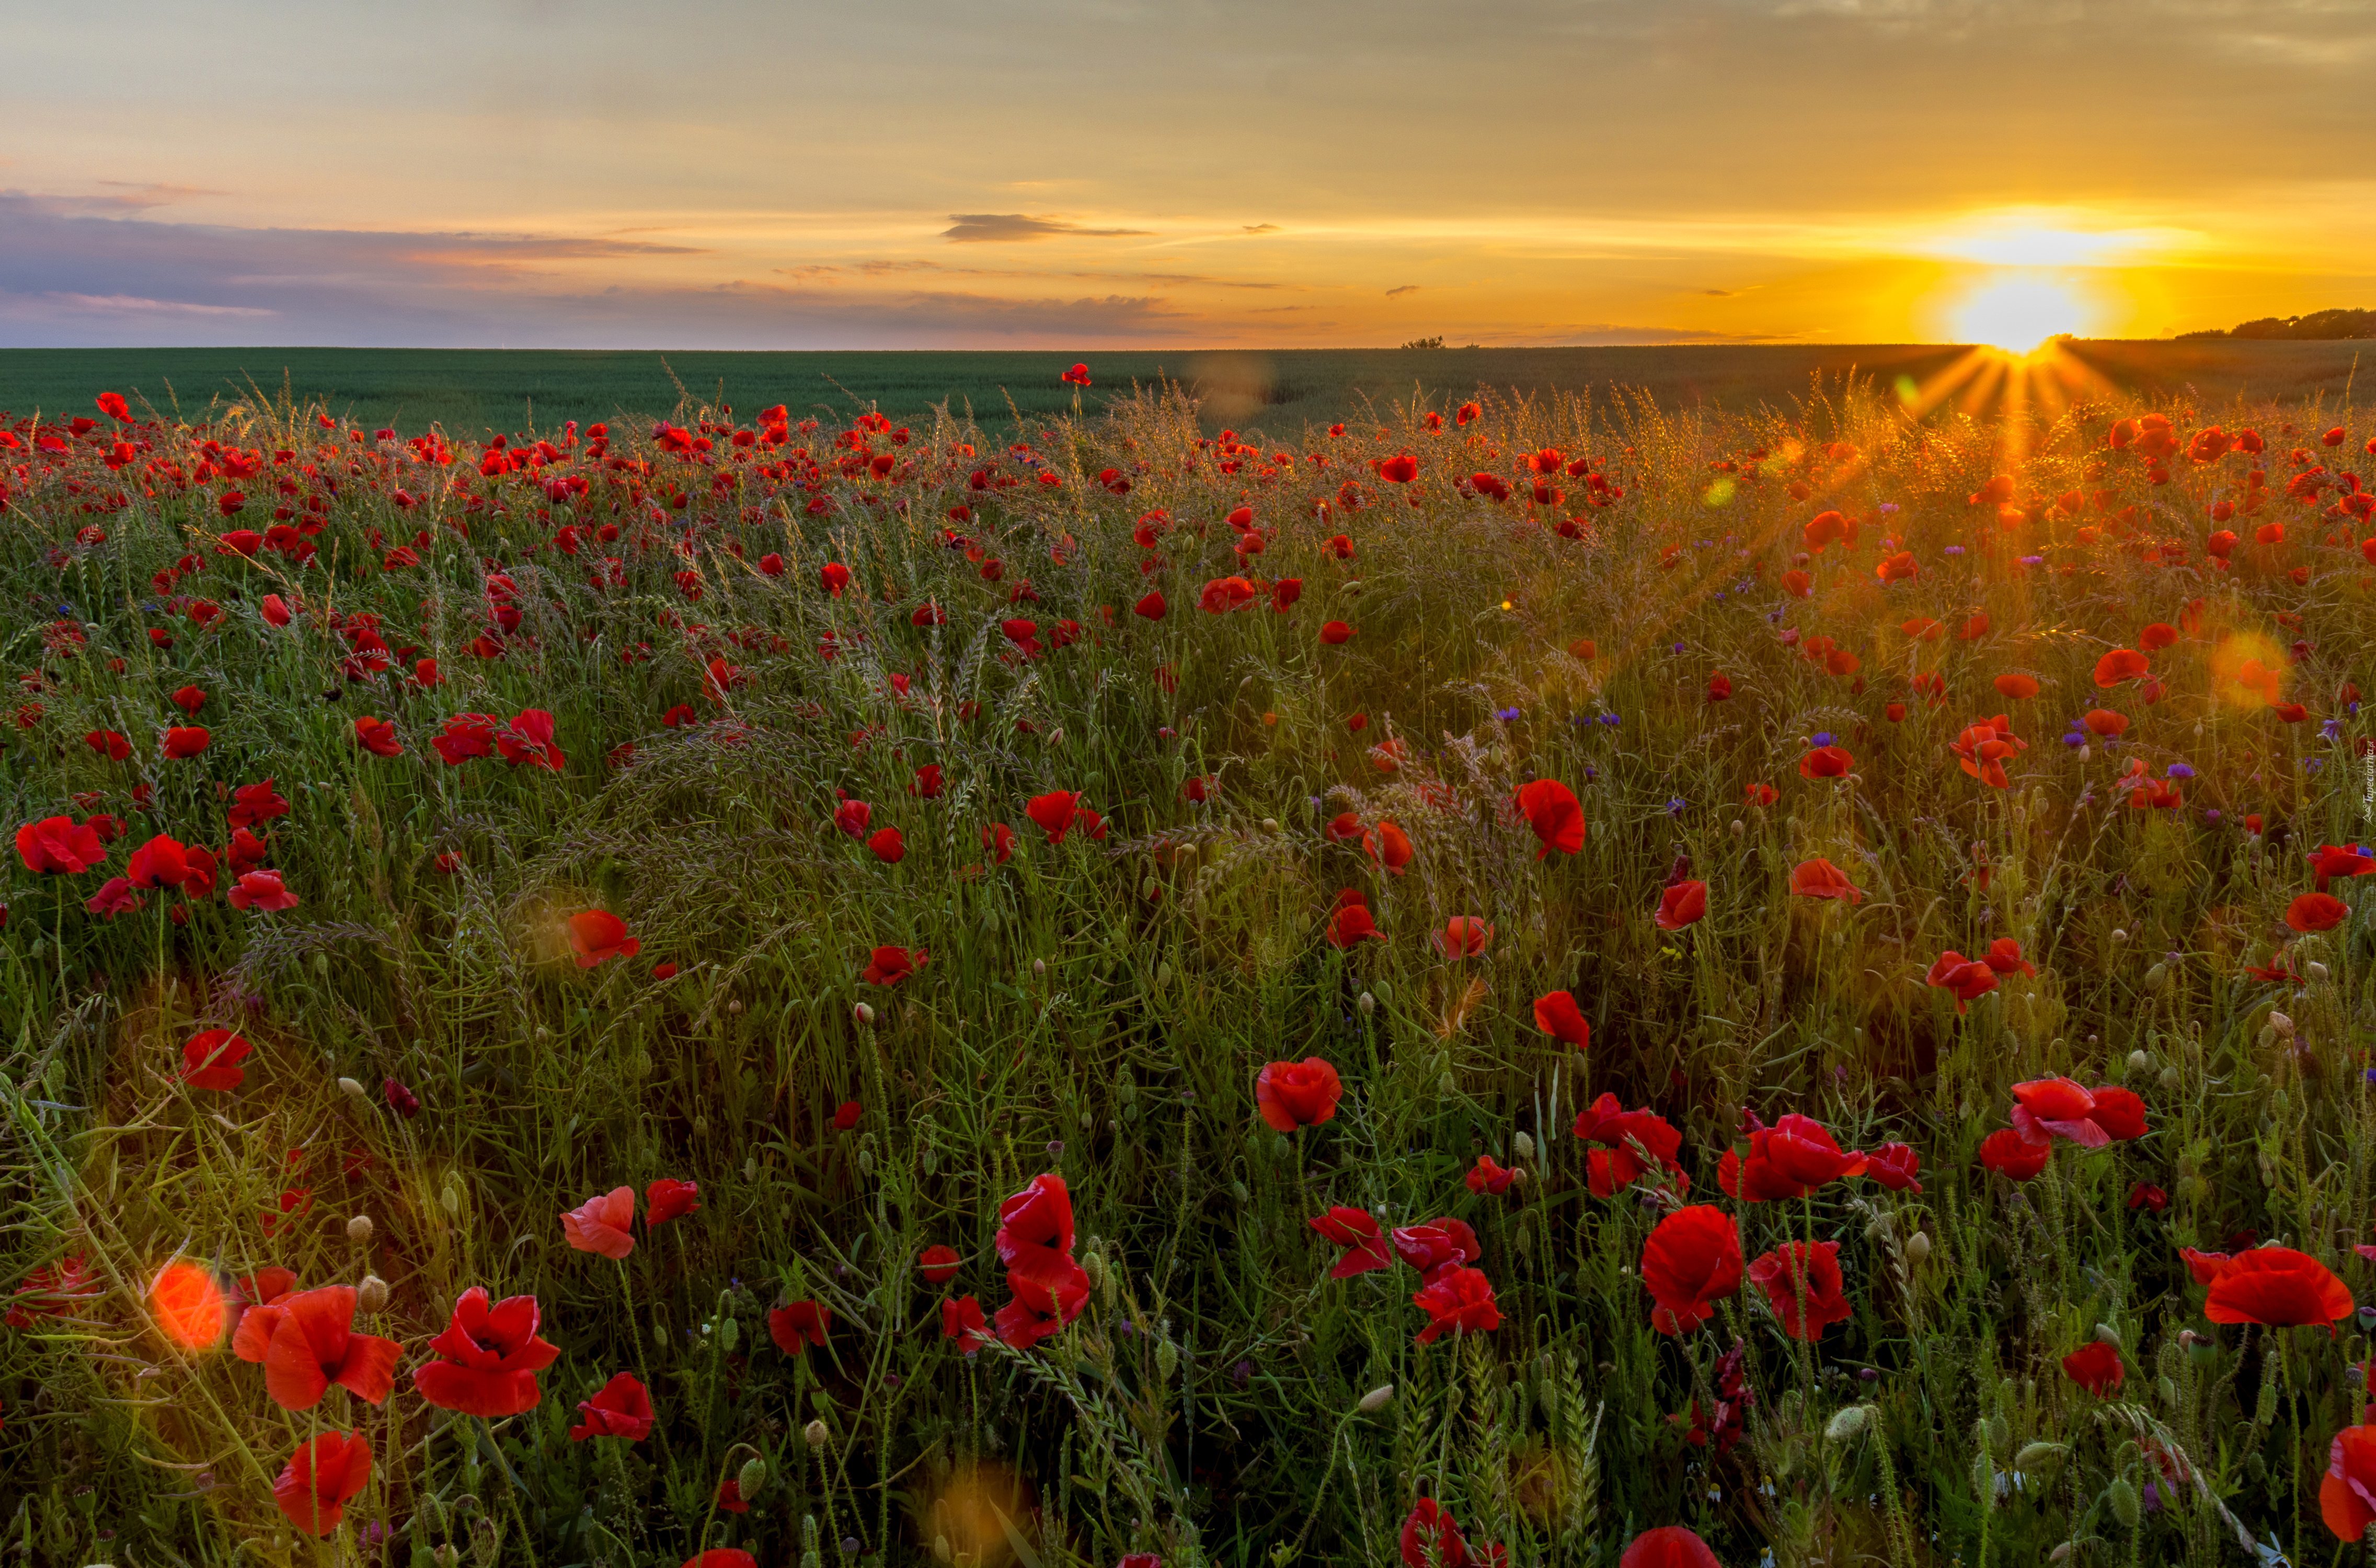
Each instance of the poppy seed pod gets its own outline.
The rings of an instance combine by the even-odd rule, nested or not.
[[[1391,1383],[1372,1390],[1363,1396],[1358,1403],[1357,1408],[1361,1413],[1374,1413],[1384,1407],[1393,1398],[1395,1388]]]
[[[347,1236],[350,1242],[360,1245],[368,1244],[372,1239],[374,1228],[373,1222],[367,1215],[357,1214],[350,1218],[345,1228]]]
[[[803,1439],[811,1448],[820,1448],[827,1443],[831,1434],[825,1422],[819,1418],[808,1423],[802,1430]]]
[[[356,1303],[358,1312],[365,1313],[375,1313],[386,1309],[389,1297],[389,1288],[386,1281],[374,1275],[367,1274],[357,1289]]]

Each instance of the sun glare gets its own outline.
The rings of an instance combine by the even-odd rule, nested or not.
[[[1980,286],[1952,311],[1949,320],[1954,340],[1992,347],[2014,354],[2028,354],[2057,335],[2082,331],[2092,313],[2074,291],[2061,282],[2036,277],[2004,277]]]

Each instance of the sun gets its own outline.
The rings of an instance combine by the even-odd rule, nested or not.
[[[2002,277],[1982,285],[1954,308],[1949,316],[1950,328],[1956,341],[1990,346],[2012,354],[2030,354],[2053,337],[2082,331],[2093,314],[2075,290],[2054,279],[2017,275]]]

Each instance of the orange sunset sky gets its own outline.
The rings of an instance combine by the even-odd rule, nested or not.
[[[331,343],[427,346],[827,348],[1391,345],[1424,334],[1495,344],[1760,340],[1850,342],[2156,335],[2330,306],[2374,306],[2376,6],[2349,0],[1435,0],[880,1],[851,5],[439,0],[375,8],[237,0],[131,4],[16,8],[0,99],[0,345]]]

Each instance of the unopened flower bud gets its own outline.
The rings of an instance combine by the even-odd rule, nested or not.
[[[875,1021],[875,1012],[868,1003],[861,1002],[853,1005],[852,1014],[855,1023],[863,1028],[872,1028]]]
[[[2110,940],[2117,944],[2125,944],[2129,939],[2129,934],[2124,929],[2115,928],[2110,932]]]
[[[1918,1231],[1907,1239],[1904,1247],[1904,1254],[1908,1262],[1917,1265],[1926,1262],[1931,1251],[1931,1244],[1927,1232]]]
[[[2117,1350],[2122,1348],[2121,1337],[2117,1328],[2109,1324],[2099,1322],[2096,1326],[2094,1332],[2097,1340],[2109,1345]]]
[[[1032,970],[1035,978],[1044,978],[1047,971],[1044,958],[1034,958],[1032,966]]]
[[[1370,1017],[1374,1012],[1376,1004],[1374,996],[1365,990],[1357,997],[1356,1004],[1357,1009],[1363,1017]]]
[[[350,1218],[346,1226],[346,1232],[350,1241],[359,1245],[368,1244],[372,1239],[374,1228],[373,1222],[367,1215],[359,1214]]]
[[[2148,1053],[2141,1049],[2131,1051],[2126,1062],[2131,1072],[2142,1073],[2149,1071],[2151,1067],[2151,1059]]]
[[[1745,822],[1741,819],[1736,818],[1730,823],[1729,829],[1731,835],[1737,837],[1742,837],[1745,833],[1746,827]]]
[[[1281,831],[1280,824],[1276,818],[1265,817],[1262,819],[1261,826],[1265,834],[1276,835]]]
[[[2330,971],[2327,966],[2321,961],[2311,960],[2305,965],[2306,977],[2314,982],[2324,982],[2329,977]]]
[[[374,1275],[367,1274],[357,1289],[356,1304],[358,1311],[366,1313],[375,1313],[384,1310],[389,1299],[389,1287],[386,1281]]]
[[[1826,1426],[1824,1435],[1829,1440],[1836,1442],[1848,1441],[1863,1433],[1870,1418],[1870,1408],[1862,1404],[1845,1407],[1834,1416]]]
[[[2268,1025],[2282,1037],[2290,1038],[2295,1032],[2295,1025],[2290,1016],[2281,1012],[2273,1010],[2268,1016]]]
[[[1363,1396],[1358,1403],[1357,1408],[1362,1413],[1374,1413],[1384,1407],[1393,1397],[1395,1390],[1393,1384],[1387,1384],[1372,1390]]]
[[[740,1496],[746,1502],[752,1499],[764,1489],[768,1476],[767,1466],[763,1458],[754,1455],[743,1463],[737,1475],[737,1486]]]
[[[337,1081],[337,1086],[342,1092],[359,1102],[367,1101],[368,1092],[361,1082],[350,1077],[341,1076]]]
[[[820,1419],[811,1420],[802,1430],[803,1440],[813,1448],[821,1448],[828,1442],[830,1435],[826,1424]]]
[[[2068,1452],[2066,1444],[2045,1441],[2035,1441],[2025,1445],[2014,1457],[2014,1469],[2022,1471],[2031,1471]]]
[[[1529,1134],[1522,1131],[1515,1134],[1513,1141],[1514,1152],[1516,1158],[1523,1160],[1535,1158],[1536,1148],[1534,1141]]]

